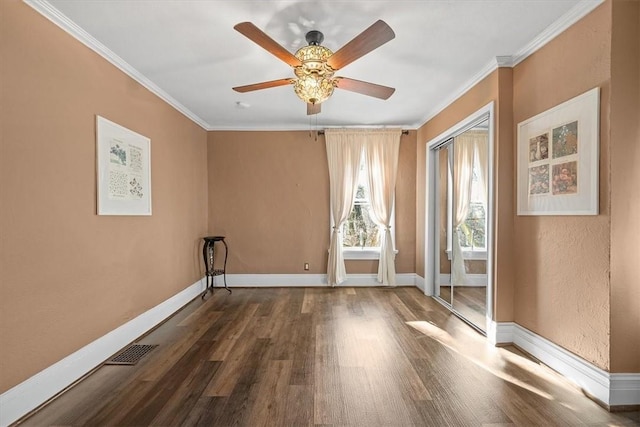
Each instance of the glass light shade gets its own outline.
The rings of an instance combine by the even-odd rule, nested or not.
[[[309,73],[298,78],[294,83],[294,89],[297,96],[307,103],[318,104],[326,100],[332,95],[334,88],[334,80],[315,73]]]
[[[294,82],[294,89],[297,96],[307,103],[318,104],[329,98],[332,94],[336,84],[332,78],[334,71],[331,67],[327,65],[326,60],[334,53],[330,50],[320,45],[310,45],[300,48],[294,55],[301,61],[302,65],[295,68],[294,72],[298,78]]]
[[[330,72],[332,74],[332,69],[326,65],[326,61],[333,53],[332,51],[325,47],[318,45],[310,45],[300,48],[294,55],[303,63],[302,67],[308,71],[317,71],[320,73]]]

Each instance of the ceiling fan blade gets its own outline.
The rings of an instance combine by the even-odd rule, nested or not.
[[[395,92],[395,88],[380,85],[363,81],[341,77],[336,77],[337,85],[338,88],[386,100]]]
[[[258,90],[287,85],[287,84],[291,84],[293,79],[285,78],[286,79],[281,79],[242,86],[234,87],[233,90],[243,93]]]
[[[315,104],[307,103],[307,115],[312,115],[319,114],[321,111],[321,104]]]
[[[372,25],[357,36],[341,48],[328,58],[327,63],[335,70],[340,69],[393,39],[396,35],[391,28],[383,20],[379,20]]]
[[[250,22],[243,22],[233,26],[236,30],[260,46],[286,63],[293,67],[300,66],[301,64],[300,60],[257,27]]]

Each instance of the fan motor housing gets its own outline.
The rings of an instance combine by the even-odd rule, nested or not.
[[[316,30],[312,30],[308,32],[307,33],[305,37],[306,40],[309,45],[320,45],[324,39],[324,36],[322,32]]]

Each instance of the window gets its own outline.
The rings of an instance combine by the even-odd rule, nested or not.
[[[471,197],[469,211],[465,220],[459,228],[462,232],[460,236],[460,243],[463,251],[486,251],[486,240],[485,236],[486,224],[486,214],[484,204],[484,191],[482,187],[482,181],[479,179],[480,173],[478,166],[478,158],[474,155],[474,159],[471,190]]]
[[[360,165],[360,169],[358,179],[358,188],[354,200],[354,206],[347,220],[344,222],[342,230],[343,236],[343,248],[374,248],[379,247],[379,232],[377,224],[373,221],[370,213],[371,207],[365,163],[363,159]]]
[[[358,178],[358,187],[354,199],[354,206],[349,216],[342,226],[343,248],[344,259],[378,259],[380,252],[380,233],[378,225],[372,219],[371,207],[368,184],[366,164],[363,156],[362,156]],[[394,227],[392,226],[392,240]],[[392,215],[392,224],[395,218]]]

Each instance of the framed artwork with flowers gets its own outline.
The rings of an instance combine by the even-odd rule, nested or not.
[[[517,129],[517,215],[598,215],[599,163],[599,88],[595,88],[553,108],[519,123]]]

